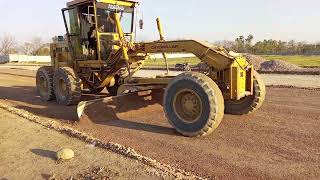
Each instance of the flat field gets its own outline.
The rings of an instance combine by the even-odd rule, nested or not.
[[[299,66],[312,67],[320,67],[320,56],[298,56],[300,55],[294,56],[288,56],[270,55],[265,55],[261,56],[268,60],[283,60],[288,62]]]
[[[261,55],[267,60],[282,60],[299,66],[304,67],[320,67],[320,56],[288,56],[270,55]],[[188,63],[191,65],[197,65],[200,61],[199,59],[194,57],[195,58],[190,57],[192,58],[177,58],[169,59],[168,62],[171,67],[178,63]],[[145,64],[146,67],[153,67],[151,66],[158,67],[165,66],[165,64],[164,59],[160,58],[162,59],[151,59],[146,61]]]

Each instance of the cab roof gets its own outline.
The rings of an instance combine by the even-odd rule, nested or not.
[[[69,7],[74,6],[80,4],[93,2],[98,0],[74,0],[72,1],[67,2],[67,7]],[[119,1],[130,2],[135,3],[139,3],[139,1],[137,0],[116,0]]]

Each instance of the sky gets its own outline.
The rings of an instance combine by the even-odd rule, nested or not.
[[[256,41],[265,39],[290,40],[313,42],[320,42],[320,0],[218,0],[140,0],[141,4],[139,7],[139,18],[143,18],[144,22],[144,29],[138,31],[137,36],[138,40],[150,41],[159,39],[156,26],[156,18],[161,17],[166,39],[170,40],[177,39],[195,39],[213,42],[220,40],[233,40],[240,35],[246,36],[250,34],[254,35]],[[17,42],[24,42],[29,41],[34,37],[40,37],[45,41],[50,41],[52,36],[59,35],[63,35],[65,31],[61,14],[61,8],[65,7],[67,0],[20,0],[14,1],[0,0],[0,10],[1,14],[0,19],[0,37],[5,33],[9,33],[15,36]]]

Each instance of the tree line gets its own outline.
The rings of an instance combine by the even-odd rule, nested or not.
[[[305,42],[298,42],[293,40],[289,41],[288,42],[279,40],[267,39],[253,43],[254,36],[252,35],[248,35],[247,37],[243,36],[240,36],[233,41],[219,41],[214,44],[225,47],[226,49],[241,53],[248,53],[262,55],[320,55],[320,42],[318,43],[313,44]]]
[[[15,38],[15,37],[9,34],[3,34],[0,38],[0,55],[19,54],[30,55],[37,56],[41,56],[50,55],[50,49],[48,44],[43,42],[41,38],[39,37],[35,37],[30,40],[30,41],[19,44]]]
[[[248,53],[262,55],[320,55],[320,42],[313,44],[305,42],[299,42],[292,40],[287,42],[279,40],[267,39],[253,43],[254,37],[253,35],[248,35],[247,37],[243,36],[240,36],[233,41],[219,41],[215,43],[215,45],[222,46],[231,51],[242,53]],[[0,38],[0,55],[16,54],[35,55],[35,56],[42,55],[50,55],[50,49],[48,43],[44,43],[40,37],[35,37],[30,40],[32,41],[22,43],[20,44],[16,41],[15,37],[9,34],[3,34]],[[54,37],[53,40],[54,42],[56,37]]]

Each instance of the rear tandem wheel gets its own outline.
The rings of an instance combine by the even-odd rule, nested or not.
[[[54,99],[55,97],[53,86],[53,81],[54,71],[53,67],[49,66],[46,66],[39,68],[36,75],[36,89],[42,100],[46,101],[50,101]]]
[[[81,98],[81,81],[79,77],[77,75],[72,68],[66,67],[61,67],[57,69],[56,69],[54,73],[53,84],[57,102],[60,104],[65,105],[74,105],[79,103]]]
[[[213,80],[204,74],[193,72],[186,72],[174,78],[167,88],[164,97],[164,110],[167,118],[170,123],[177,131],[185,136],[195,137],[206,136],[213,132],[220,124],[224,115],[224,101],[221,90],[219,88]]]

